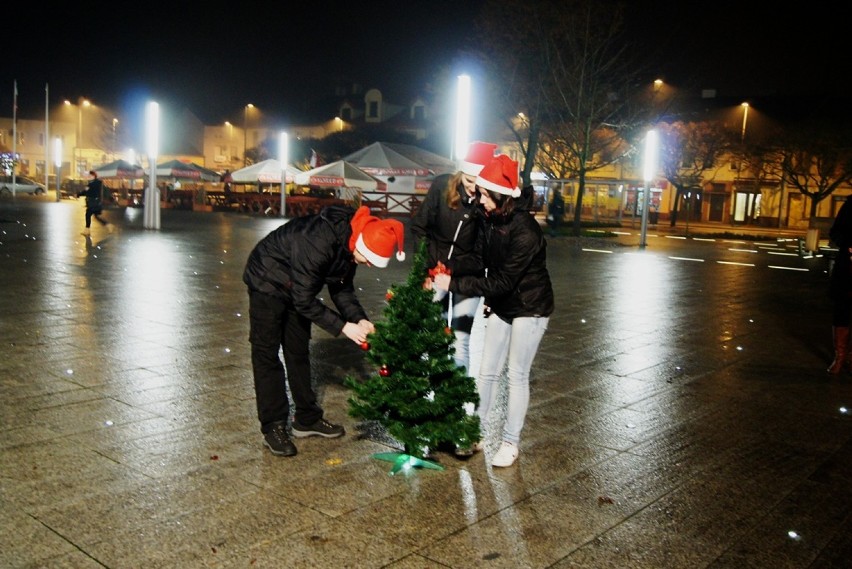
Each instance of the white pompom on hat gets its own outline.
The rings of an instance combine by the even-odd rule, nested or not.
[[[484,189],[517,198],[521,195],[521,191],[518,187],[518,162],[513,160],[503,153],[485,165],[479,174],[476,180],[476,185]]]
[[[493,160],[497,145],[486,142],[477,141],[470,144],[466,155],[459,163],[459,169],[465,174],[472,176],[477,176],[486,164]]]
[[[401,262],[405,260],[404,245],[404,226],[400,221],[392,219],[382,219],[369,215],[369,209],[365,206],[361,206],[357,211],[351,222],[353,232],[354,244],[352,248],[360,253],[374,266],[385,269],[396,248],[396,259]]]

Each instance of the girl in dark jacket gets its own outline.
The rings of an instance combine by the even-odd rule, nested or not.
[[[356,343],[363,343],[375,329],[355,295],[353,281],[357,265],[385,267],[396,248],[398,261],[404,260],[403,243],[404,228],[398,220],[381,220],[370,215],[368,207],[352,208],[331,206],[314,215],[294,219],[271,232],[255,246],[248,259],[242,279],[248,287],[251,354],[258,416],[265,444],[274,455],[293,456],[298,452],[287,432],[290,404],[287,393],[289,387],[295,409],[291,429],[294,437],[320,436],[330,438],[345,435],[344,427],[327,421],[312,388],[309,348],[312,322],[334,336],[342,334]],[[317,297],[325,286],[334,309]],[[286,370],[279,357],[282,347]]]
[[[495,403],[502,371],[508,357],[508,404],[502,434],[502,445],[491,461],[494,467],[512,466],[519,454],[518,446],[529,401],[529,378],[531,365],[554,308],[553,292],[546,264],[546,243],[540,226],[531,213],[518,205],[517,200],[521,193],[517,186],[519,164],[502,154],[482,170],[476,181],[485,215],[482,238],[484,258],[487,276],[436,275],[433,284],[435,288],[468,295],[482,295],[491,314],[487,322],[482,359],[476,383],[480,399],[478,413],[484,426]]]
[[[454,276],[483,275],[482,259],[475,251],[478,226],[476,196],[476,177],[486,163],[493,159],[497,145],[484,142],[474,142],[470,146],[465,159],[461,161],[459,171],[452,175],[442,175],[435,179],[426,197],[412,220],[411,230],[418,242],[423,239],[427,240],[428,267],[434,267],[441,261]],[[440,297],[444,317],[449,323],[455,334],[455,364],[470,371],[469,349],[471,332],[476,312],[481,300],[481,295],[469,295],[456,292]]]
[[[830,278],[829,293],[833,302],[832,331],[835,354],[834,360],[827,370],[828,374],[837,375],[844,369],[850,369],[849,355],[850,323],[852,316],[852,200],[847,199],[841,207],[829,232],[830,241],[837,246],[838,250],[833,266]]]

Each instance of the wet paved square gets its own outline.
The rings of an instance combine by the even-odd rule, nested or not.
[[[345,376],[372,373],[357,346],[314,327],[313,351],[316,387],[328,417],[347,426],[346,438],[297,440],[298,456],[277,459],[263,448],[256,419],[248,343],[247,295],[240,275],[251,247],[282,220],[227,213],[162,212],[162,230],[144,230],[139,208],[107,211],[120,229],[112,235],[95,226],[90,240],[82,237],[83,206],[74,200],[56,203],[18,198],[0,204],[0,567],[353,567],[764,568],[847,567],[852,559],[852,426],[852,377],[829,378],[824,371],[832,358],[825,258],[798,257],[790,244],[683,240],[653,230],[643,250],[635,234],[604,241],[549,240],[548,260],[558,305],[532,369],[531,401],[516,467],[494,470],[488,460],[498,440],[467,461],[442,452],[435,456],[446,469],[388,476],[389,464],[371,457],[393,446],[347,415]],[[356,279],[361,300],[373,318],[380,318],[386,289],[407,275],[410,260],[384,270],[361,268]]]

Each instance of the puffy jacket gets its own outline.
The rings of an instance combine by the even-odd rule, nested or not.
[[[356,298],[353,281],[357,265],[349,248],[352,231],[350,222],[356,211],[350,207],[328,206],[318,214],[294,219],[272,231],[256,245],[250,254],[243,275],[243,280],[250,290],[278,297],[291,304],[297,312],[333,335],[338,336],[346,323],[367,319],[366,313]],[[316,298],[324,286],[328,288],[330,299],[339,312],[335,311]]]
[[[829,231],[830,240],[838,249],[830,277],[829,288],[830,296],[835,299],[840,299],[848,296],[852,290],[852,256],[849,251],[852,246],[852,201],[848,197],[841,207]]]
[[[475,248],[479,226],[478,219],[479,213],[475,200],[470,200],[460,183],[455,189],[447,186],[452,175],[444,174],[434,180],[423,202],[411,221],[411,230],[415,238],[415,252],[421,239],[427,239],[428,267],[433,267],[440,261],[450,268],[453,275],[483,275],[483,263]],[[456,209],[451,209],[447,204],[446,191],[458,191],[461,201]],[[453,254],[450,258],[450,248]]]
[[[85,192],[86,200],[86,207],[91,210],[97,210],[102,209],[103,182],[99,178],[94,178],[87,183],[87,188]]]
[[[546,264],[546,243],[540,225],[529,211],[516,209],[506,220],[486,216],[482,230],[481,243],[487,274],[483,277],[453,275],[449,290],[468,296],[484,296],[486,304],[494,314],[507,321],[517,317],[542,317],[551,315],[554,309],[554,296]]]

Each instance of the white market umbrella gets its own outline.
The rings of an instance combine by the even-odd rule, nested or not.
[[[249,184],[264,183],[281,184],[281,162],[276,159],[268,159],[237,170],[231,173],[231,178],[233,183]],[[286,176],[286,183],[293,183],[296,175],[303,171],[288,164]]]
[[[379,182],[374,178],[354,165],[342,160],[321,166],[305,172],[298,173],[295,177],[295,184],[321,187],[348,188],[357,188],[363,191],[375,191]]]
[[[144,177],[144,172],[141,166],[130,163],[124,160],[118,160],[93,168],[99,178],[135,179]]]

